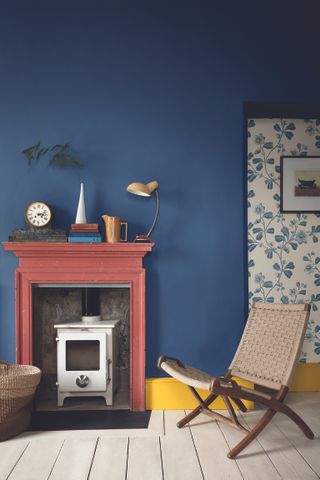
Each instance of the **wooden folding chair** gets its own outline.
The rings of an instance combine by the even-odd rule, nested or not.
[[[161,356],[158,361],[158,366],[170,375],[187,385],[199,403],[198,407],[176,424],[180,429],[202,412],[218,420],[222,420],[245,433],[245,437],[227,454],[229,458],[234,459],[266,426],[277,412],[285,414],[295,422],[309,439],[314,439],[314,434],[304,421],[290,408],[283,403],[290,386],[298,360],[310,311],[310,305],[295,305],[256,303],[252,308],[239,345],[232,362],[225,376],[215,377],[199,370],[185,365],[179,360],[172,357]],[[250,431],[240,423],[230,400],[244,413],[247,409],[241,400],[248,400],[264,405],[267,409],[255,426]],[[218,396],[222,397],[229,413],[229,417],[213,411],[208,407]],[[242,387],[235,381],[233,377],[250,381],[255,385],[254,389]],[[209,395],[203,401],[196,389],[209,390]]]

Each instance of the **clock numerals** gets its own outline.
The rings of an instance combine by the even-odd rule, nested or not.
[[[34,227],[44,227],[48,225],[51,219],[51,211],[49,207],[45,203],[41,202],[33,202],[27,207],[26,212],[26,219],[29,224]]]

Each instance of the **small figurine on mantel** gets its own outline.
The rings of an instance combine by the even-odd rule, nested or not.
[[[75,222],[74,224],[71,224],[71,229],[69,233],[68,240],[69,242],[78,243],[101,243],[101,236],[99,230],[99,225],[96,223],[87,223],[86,214],[84,194],[84,185],[85,184],[81,183],[80,188],[80,193],[77,210]]]
[[[41,241],[46,242],[67,242],[67,236],[65,230],[53,228],[52,220],[53,216],[52,208],[43,201],[33,201],[26,207],[25,214],[26,226],[23,228],[14,230],[7,241],[18,242]]]
[[[80,193],[77,211],[75,223],[78,224],[85,224],[87,223],[86,214],[85,204],[84,193],[84,185],[85,184],[81,183],[80,188]]]

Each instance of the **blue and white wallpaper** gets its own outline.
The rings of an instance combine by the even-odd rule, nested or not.
[[[320,155],[320,120],[310,119],[249,119],[248,124],[248,260],[249,282],[249,302],[258,301],[290,303],[310,303],[312,307],[301,356],[301,362],[320,362],[320,214],[310,214],[300,213],[294,214],[280,213],[280,155],[303,156]]]

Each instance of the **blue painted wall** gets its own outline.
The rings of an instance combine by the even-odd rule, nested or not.
[[[157,376],[156,359],[160,353],[173,354],[204,369],[222,373],[229,363],[242,330],[246,314],[245,193],[245,152],[243,101],[311,103],[320,101],[320,73],[318,32],[319,0],[299,1],[176,1],[73,1],[13,0],[0,3],[0,238],[5,240],[12,229],[22,226],[25,206],[34,199],[42,199],[55,207],[57,227],[67,228],[74,219],[81,180],[85,182],[88,221],[97,221],[102,213],[119,215],[129,222],[131,239],[151,224],[154,208],[153,199],[146,200],[126,194],[125,186],[132,181],[157,179],[160,183],[161,207],[159,222],[154,234],[156,249],[145,261],[148,272],[147,376]],[[13,272],[18,262],[12,254],[0,251],[0,357],[13,361],[15,345]],[[20,151],[40,139],[46,144],[70,141],[85,163],[81,171],[49,169],[40,163],[29,169]]]

